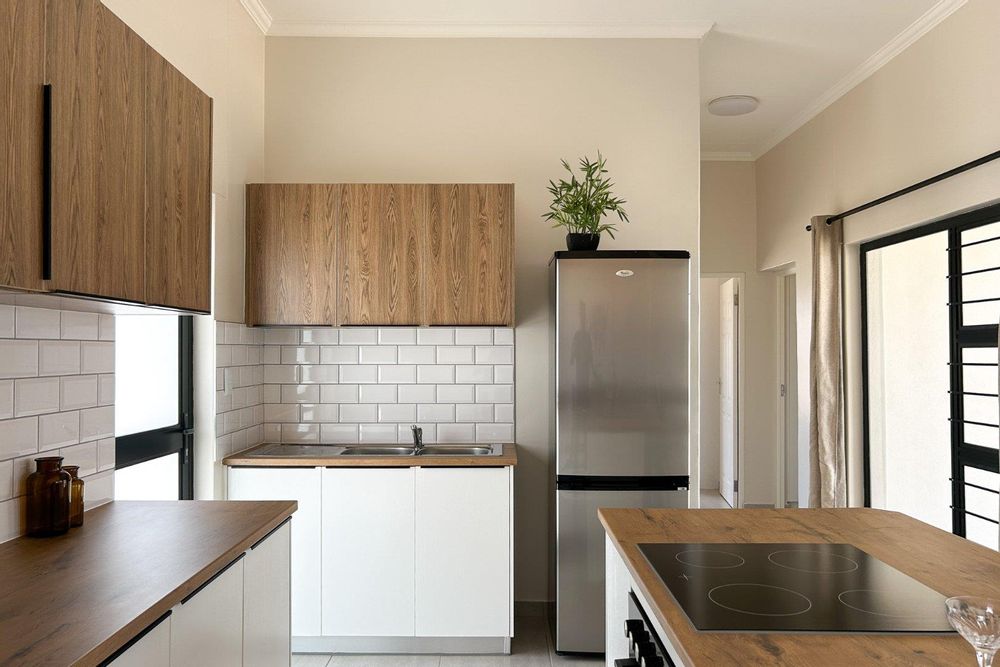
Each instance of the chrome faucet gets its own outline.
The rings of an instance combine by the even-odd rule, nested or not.
[[[411,430],[413,437],[413,441],[414,455],[419,455],[423,449],[424,445],[422,439],[422,428],[415,425],[411,425]]]

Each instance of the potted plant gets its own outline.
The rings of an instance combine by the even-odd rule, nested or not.
[[[606,214],[615,213],[622,222],[629,222],[628,216],[623,207],[626,201],[615,196],[611,190],[614,185],[607,176],[606,159],[598,152],[597,161],[592,161],[586,156],[579,160],[581,176],[580,180],[565,159],[561,161],[563,166],[570,174],[570,180],[550,181],[548,189],[554,198],[543,218],[553,223],[553,228],[564,227],[568,230],[566,241],[568,250],[596,250],[603,232],[614,238],[615,224],[602,222]]]

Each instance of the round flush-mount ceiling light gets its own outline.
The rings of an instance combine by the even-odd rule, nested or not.
[[[731,95],[716,98],[708,102],[707,109],[711,114],[719,116],[736,116],[748,114],[756,110],[759,105],[759,100],[753,96],[745,95]]]

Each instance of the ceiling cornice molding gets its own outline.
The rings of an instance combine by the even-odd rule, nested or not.
[[[728,151],[701,151],[701,162],[715,161],[726,162],[753,162],[755,158],[752,152]]]
[[[766,153],[803,126],[855,87],[864,81],[956,11],[966,4],[967,0],[941,0],[919,18],[827,91],[768,138],[754,154],[755,160]]]
[[[272,16],[263,4],[262,0],[240,0],[242,6],[262,32],[267,36],[273,23]]]
[[[710,21],[676,21],[661,23],[566,22],[482,23],[427,21],[343,21],[306,22],[272,21],[266,33],[270,36],[376,37],[381,38],[595,38],[702,39],[712,28],[714,23]],[[260,0],[240,0],[245,3],[260,5]]]

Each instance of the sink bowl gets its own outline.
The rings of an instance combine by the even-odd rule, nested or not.
[[[255,457],[322,458],[345,456],[370,457],[409,457],[415,455],[413,447],[408,445],[332,445],[310,444],[290,444],[272,443],[263,446],[251,455]],[[503,453],[503,444],[465,445],[428,444],[418,454],[424,456],[447,457],[451,456],[458,457],[499,456]]]
[[[502,451],[502,447],[495,447],[490,445],[476,446],[434,445],[426,445],[420,453],[420,455],[427,456],[498,456]]]
[[[304,444],[292,444],[272,443],[265,446],[253,453],[254,456],[269,457],[286,457],[293,458],[300,457],[304,458],[325,457],[338,455],[340,447],[332,445]]]
[[[340,454],[342,456],[364,456],[368,457],[375,456],[411,456],[415,453],[412,447],[388,446],[346,446]]]

